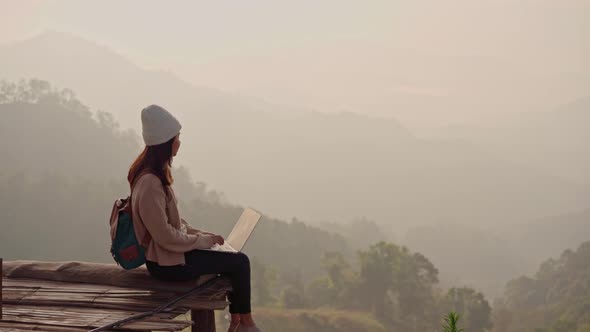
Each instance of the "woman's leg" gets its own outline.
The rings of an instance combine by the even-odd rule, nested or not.
[[[229,309],[233,319],[236,313],[242,315],[251,314],[251,306],[250,299],[251,295],[250,280],[250,263],[248,257],[243,253],[231,253],[219,251],[193,250],[185,253],[186,264],[195,276],[206,274],[220,273],[229,277],[232,285],[233,290],[228,297],[230,301],[230,305]]]
[[[167,266],[160,266],[155,262],[148,261],[146,261],[146,266],[151,276],[157,279],[167,281],[187,281],[195,278],[191,270],[186,266],[181,265]]]

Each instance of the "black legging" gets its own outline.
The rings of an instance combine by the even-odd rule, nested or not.
[[[170,281],[184,281],[194,279],[203,274],[220,274],[228,276],[230,278],[233,290],[228,296],[230,302],[229,309],[230,313],[239,314],[246,314],[251,312],[250,264],[249,259],[244,253],[231,253],[219,251],[194,250],[184,253],[185,257],[186,265],[161,266],[154,262],[147,260],[146,266],[150,274],[154,277],[158,279]]]

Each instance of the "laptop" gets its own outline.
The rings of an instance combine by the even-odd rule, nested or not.
[[[212,247],[208,249],[199,249],[201,250],[230,252],[237,253],[241,251],[261,217],[261,214],[250,208],[245,208],[243,212],[227,238],[225,240],[223,245],[216,244]]]

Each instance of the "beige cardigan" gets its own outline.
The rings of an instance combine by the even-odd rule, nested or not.
[[[180,217],[177,205],[178,201],[171,186],[167,186],[169,194],[167,197],[161,181],[155,174],[147,173],[140,176],[135,183],[131,197],[133,226],[138,240],[144,239],[147,229],[152,238],[148,245],[145,254],[147,260],[153,261],[163,266],[185,264],[184,252],[190,251],[194,249],[203,249],[210,248],[213,244],[213,236],[191,227],[185,220]]]

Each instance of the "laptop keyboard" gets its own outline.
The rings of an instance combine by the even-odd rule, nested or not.
[[[238,252],[226,242],[225,241],[223,245],[216,244],[214,245],[210,248],[212,250],[221,251]]]

